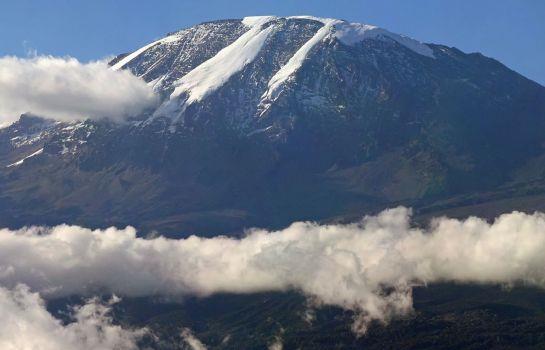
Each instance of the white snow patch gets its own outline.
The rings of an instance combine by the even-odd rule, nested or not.
[[[251,17],[250,19],[246,18],[245,21],[253,26],[250,29],[230,45],[224,48],[211,58],[195,68],[175,83],[176,88],[170,97],[171,100],[185,93],[188,95],[185,105],[189,105],[194,102],[202,100],[209,94],[227,82],[233,75],[242,70],[245,66],[253,61],[261,49],[265,41],[275,26],[270,26],[262,30],[262,26],[270,21],[272,17]]]
[[[316,21],[326,24],[332,21],[340,21],[338,22],[342,21],[340,20],[329,18],[324,18],[306,15],[301,15],[299,16],[290,16],[285,18],[290,19],[303,19]]]
[[[173,42],[179,40],[180,36],[176,34],[174,34],[153,42],[139,49],[128,55],[119,61],[110,68],[113,70],[118,70],[122,68],[127,64],[144,52],[150,48],[158,44],[168,43]]]
[[[347,45],[353,45],[367,39],[381,39],[386,37],[391,39],[419,54],[433,58],[434,58],[433,51],[430,47],[414,39],[401,35],[393,33],[381,28],[371,25],[356,23],[350,23],[346,21],[327,18],[323,18],[312,16],[291,16],[286,19],[303,19],[312,20],[324,23],[326,25],[335,20],[335,37]]]
[[[435,58],[433,51],[430,47],[414,39],[404,36],[392,33],[384,29],[374,26],[365,24],[341,22],[335,25],[335,37],[339,39],[342,42],[348,45],[353,45],[367,39],[379,39],[388,38],[393,40],[415,52],[421,55],[433,58]]]
[[[284,83],[294,76],[295,73],[300,69],[308,54],[314,46],[326,38],[335,24],[342,23],[338,20],[330,19],[326,20],[324,19],[310,18],[304,17],[296,17],[299,18],[312,19],[320,21],[324,23],[324,26],[317,31],[313,37],[300,47],[284,66],[283,65],[270,80],[268,84],[268,88],[261,98],[262,100],[275,100],[281,92],[281,88]]]
[[[270,130],[275,126],[271,125],[264,128],[262,128],[252,131],[251,132],[247,134],[247,136],[251,136],[257,134],[266,132]]]
[[[251,28],[253,27],[262,25],[278,18],[275,16],[249,16],[242,19],[242,23],[247,26]]]
[[[393,33],[381,28],[371,25],[356,23],[350,23],[346,21],[327,18],[323,18],[311,16],[291,16],[286,19],[303,19],[312,20],[324,23],[324,26],[333,21],[336,22],[334,26],[336,30],[334,36],[347,45],[353,45],[367,39],[381,39],[386,37],[391,39],[419,54],[433,58],[434,58],[433,51],[430,47],[414,39],[401,35]]]
[[[30,158],[40,154],[43,153],[43,148],[42,148],[28,156],[18,161],[7,166],[6,167],[8,168],[16,166],[23,164],[24,161]]]

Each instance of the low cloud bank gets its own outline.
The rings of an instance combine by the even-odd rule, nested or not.
[[[361,222],[347,225],[320,225],[313,223],[295,223],[280,231],[252,230],[242,239],[222,237],[210,238],[192,237],[176,240],[159,237],[151,239],[137,238],[134,228],[97,230],[65,225],[48,228],[32,227],[16,231],[0,230],[0,285],[10,288],[21,282],[47,297],[75,294],[114,293],[125,296],[163,295],[168,296],[198,295],[204,296],[220,292],[241,293],[298,290],[320,303],[354,310],[358,316],[354,324],[354,331],[363,333],[371,320],[386,322],[392,317],[412,312],[412,286],[436,282],[528,284],[545,288],[545,214],[538,213],[531,215],[516,212],[500,216],[491,224],[479,218],[470,218],[462,221],[444,218],[434,219],[427,229],[411,228],[411,211],[405,208],[396,208],[365,218]]]
[[[30,292],[26,286],[19,285],[12,290],[0,287],[0,314],[2,318],[0,325],[0,349],[7,350],[30,350],[34,349],[49,350],[62,350],[75,349],[86,350],[109,349],[128,350],[137,349],[137,340],[143,336],[145,330],[128,330],[112,324],[109,315],[110,305],[101,304],[96,300],[90,300],[86,304],[75,309],[73,314],[74,322],[64,325],[47,311],[43,301],[37,293]]]
[[[8,56],[0,58],[0,126],[9,124],[18,119],[21,114],[29,113],[61,121],[71,121],[89,118],[93,119],[108,118],[119,121],[129,116],[135,115],[157,103],[157,97],[145,82],[128,71],[114,71],[104,62],[81,63],[73,58],[59,58],[47,56],[40,56],[29,58],[20,58]]]

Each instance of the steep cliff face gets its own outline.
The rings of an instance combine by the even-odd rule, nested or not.
[[[227,20],[205,23],[171,34],[132,53],[120,55],[111,62],[112,69],[128,69],[152,85],[163,101],[159,107],[122,124],[106,122],[56,123],[27,116],[10,127],[0,130],[0,223],[4,226],[67,222],[91,226],[130,225],[183,235],[194,233],[214,234],[238,232],[248,226],[282,226],[293,220],[334,218],[355,215],[402,203],[429,211],[519,195],[540,195],[545,187],[541,170],[545,120],[545,88],[517,74],[493,59],[439,45],[427,44],[371,26],[311,17],[251,17],[240,20]],[[518,206],[512,203],[502,206],[508,210]]]

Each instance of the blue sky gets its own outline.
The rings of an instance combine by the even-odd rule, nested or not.
[[[526,76],[545,85],[545,0],[320,0],[159,0],[149,1],[127,0],[1,0],[0,5],[0,56],[9,55],[25,56],[28,50],[35,49],[39,54],[70,55],[84,61],[98,59],[119,53],[131,51],[169,32],[208,20],[268,14],[281,15],[305,14],[338,18],[375,25],[425,41],[455,46],[467,52],[477,51],[497,59]]]

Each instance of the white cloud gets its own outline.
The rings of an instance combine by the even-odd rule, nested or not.
[[[5,125],[14,121],[23,113],[29,113],[62,121],[70,121],[91,118],[97,119],[108,118],[119,121],[129,116],[137,114],[147,108],[153,106],[157,103],[157,98],[150,87],[142,80],[134,76],[128,71],[117,71],[110,69],[105,62],[81,63],[73,58],[59,58],[47,56],[40,56],[25,58],[7,56],[0,58],[0,125]]]
[[[74,322],[64,325],[47,311],[43,301],[37,293],[31,293],[26,286],[19,285],[10,290],[0,287],[0,313],[2,320],[0,324],[0,349],[5,350],[105,350],[109,349],[128,350],[137,348],[136,341],[144,334],[144,330],[128,330],[112,324],[108,314],[110,305],[104,305],[95,300],[91,300],[84,305],[74,310]]]
[[[283,344],[281,339],[279,338],[278,338],[267,348],[270,350],[282,350],[283,348]]]
[[[462,221],[443,218],[434,220],[428,229],[411,228],[410,209],[397,208],[349,225],[320,225],[312,223],[295,223],[283,230],[275,232],[254,229],[241,239],[223,237],[207,238],[192,237],[179,240],[161,238],[146,239],[137,238],[134,228],[95,230],[63,225],[51,228],[26,228],[18,231],[0,230],[0,285],[10,287],[23,282],[46,297],[73,294],[91,295],[98,292],[114,293],[127,296],[164,295],[168,296],[207,295],[220,292],[241,293],[298,290],[320,303],[338,306],[356,311],[358,317],[354,324],[354,331],[363,333],[371,320],[386,322],[393,316],[409,313],[412,309],[412,286],[443,281],[466,283],[496,283],[505,284],[524,283],[545,287],[545,214],[538,213],[531,215],[516,212],[500,216],[491,224],[475,217]]]
[[[280,329],[280,334],[275,337],[273,342],[268,346],[268,350],[283,350],[283,345],[282,334],[284,333],[284,329]]]

